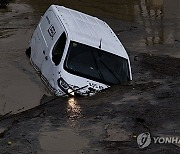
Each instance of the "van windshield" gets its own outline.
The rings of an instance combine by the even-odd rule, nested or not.
[[[79,43],[75,42],[71,42],[70,45],[67,57],[64,65],[66,70],[71,73],[80,76],[93,80],[106,84],[110,85],[114,84],[118,84],[124,81],[126,81],[130,80],[129,69],[128,61],[125,59],[121,57],[102,50]]]

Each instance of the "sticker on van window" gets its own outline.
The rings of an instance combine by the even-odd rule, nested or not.
[[[53,38],[56,33],[55,27],[52,25],[51,25],[48,30],[48,32],[50,36],[52,39],[53,41]]]

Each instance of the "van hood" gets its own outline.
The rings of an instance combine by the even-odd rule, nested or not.
[[[65,95],[80,96],[91,96],[109,87],[111,86],[109,86],[92,80],[77,76],[73,75],[68,76],[70,77],[62,76],[58,79],[58,87],[59,87],[61,91],[63,91]]]

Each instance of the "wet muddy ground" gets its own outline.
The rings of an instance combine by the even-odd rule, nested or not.
[[[179,80],[180,72],[180,2],[176,0],[171,1],[167,0],[136,0],[104,1],[98,0],[92,3],[90,0],[80,1],[49,0],[45,2],[25,0],[17,0],[9,4],[7,9],[0,9],[0,153],[6,154],[9,153],[15,154],[24,153],[44,153],[48,154],[63,153],[135,153],[180,153],[180,144],[151,144],[147,147],[141,150],[138,146],[136,140],[137,135],[143,132],[150,132],[152,136],[165,136],[180,137],[180,78]],[[114,30],[126,48],[130,57],[131,61],[133,76],[133,82],[115,86],[101,93],[91,97],[79,98],[56,98],[50,95],[29,63],[28,59],[25,54],[25,50],[32,34],[41,16],[48,6],[53,3],[62,5],[94,15],[106,21]]]

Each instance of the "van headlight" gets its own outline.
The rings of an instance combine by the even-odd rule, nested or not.
[[[66,93],[74,96],[75,94],[73,90],[68,84],[68,82],[67,84],[63,78],[59,78],[58,81],[58,86]]]
[[[72,89],[68,89],[68,93],[74,96],[75,94],[73,90]]]

